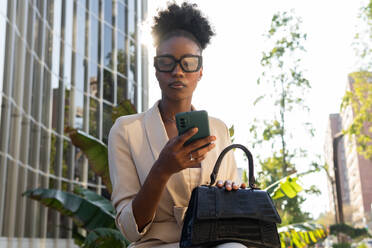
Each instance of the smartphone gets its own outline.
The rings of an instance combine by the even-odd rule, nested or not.
[[[207,111],[203,110],[199,111],[183,112],[175,115],[177,128],[178,130],[178,135],[182,135],[183,134],[192,128],[196,127],[198,128],[198,132],[188,140],[186,141],[184,145],[187,145],[191,143],[196,140],[210,136],[209,124]]]

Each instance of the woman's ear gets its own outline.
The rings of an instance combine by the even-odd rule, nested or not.
[[[199,77],[198,81],[200,81],[203,75],[203,67],[201,67],[199,71]]]

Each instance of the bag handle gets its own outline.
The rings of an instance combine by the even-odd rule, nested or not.
[[[248,157],[249,177],[249,187],[252,189],[256,188],[255,185],[254,171],[253,162],[253,157],[250,151],[244,146],[240,144],[232,144],[227,147],[222,151],[217,160],[212,173],[210,177],[211,181],[209,186],[212,186],[215,182],[219,169],[221,163],[223,158],[226,154],[226,153],[235,148],[239,148],[243,150],[247,156]]]

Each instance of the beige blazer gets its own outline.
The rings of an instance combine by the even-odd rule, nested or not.
[[[205,159],[201,164],[201,168],[186,169],[171,176],[162,195],[156,212],[152,221],[139,233],[132,211],[132,201],[142,186],[151,168],[158,157],[162,149],[169,140],[161,118],[157,102],[152,108],[145,112],[133,115],[120,117],[116,121],[110,131],[108,141],[108,151],[110,175],[113,188],[112,197],[113,204],[117,211],[116,222],[119,229],[129,241],[134,242],[133,246],[154,241],[168,243],[178,242],[181,234],[183,218],[190,198],[192,189],[198,185],[208,184],[212,170],[220,152],[231,143],[228,130],[225,124],[217,118],[209,117],[210,132],[217,137],[215,142],[216,146],[213,150],[209,152]],[[237,180],[237,170],[233,152],[229,152],[225,157],[221,165],[217,178],[223,180]]]

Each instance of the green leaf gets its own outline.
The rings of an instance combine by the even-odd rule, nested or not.
[[[112,248],[110,247],[124,248],[128,246],[130,244],[118,230],[109,228],[97,228],[91,231],[90,231],[82,247],[85,248]]]
[[[112,187],[109,174],[108,157],[108,153],[107,146],[101,141],[92,136],[89,135],[79,130],[70,127],[66,127],[64,132],[68,133],[72,143],[80,149],[81,149],[88,159],[90,165],[92,169],[97,175],[101,177],[103,182],[105,185],[108,192],[111,193],[112,191]]]
[[[38,201],[46,206],[54,209],[67,216],[71,217],[78,226],[84,228],[88,230],[92,230],[98,227],[106,227],[115,228],[115,214],[110,210],[113,208],[107,208],[106,210],[107,205],[99,200],[93,201],[72,193],[53,189],[45,189],[40,188],[26,191],[23,195]]]
[[[74,189],[74,193],[75,193],[84,197],[84,199],[86,199],[92,202],[96,205],[101,207],[114,215],[116,214],[116,211],[114,207],[112,206],[111,201],[91,190],[89,190],[79,186],[76,186]]]
[[[323,241],[327,236],[327,234],[323,225],[312,223],[300,223],[298,224],[294,224],[285,226],[278,229],[279,235],[280,235],[281,243],[285,243],[285,247],[289,247],[292,242],[298,247],[312,246],[316,243]]]
[[[273,199],[278,199],[283,197],[286,196],[290,198],[294,198],[297,194],[303,190],[301,186],[296,182],[298,178],[296,177],[292,178],[288,176],[285,181],[280,182],[278,186],[276,187],[271,195]]]
[[[229,135],[231,139],[234,135],[234,131],[235,133],[234,129],[234,125],[232,125],[229,129]]]
[[[112,109],[112,120],[114,124],[115,120],[121,116],[136,114],[137,112],[136,108],[135,107],[131,102],[130,100],[124,100],[117,106]]]
[[[257,97],[253,103],[253,105],[255,105],[265,97],[265,95],[263,95],[258,97]]]

